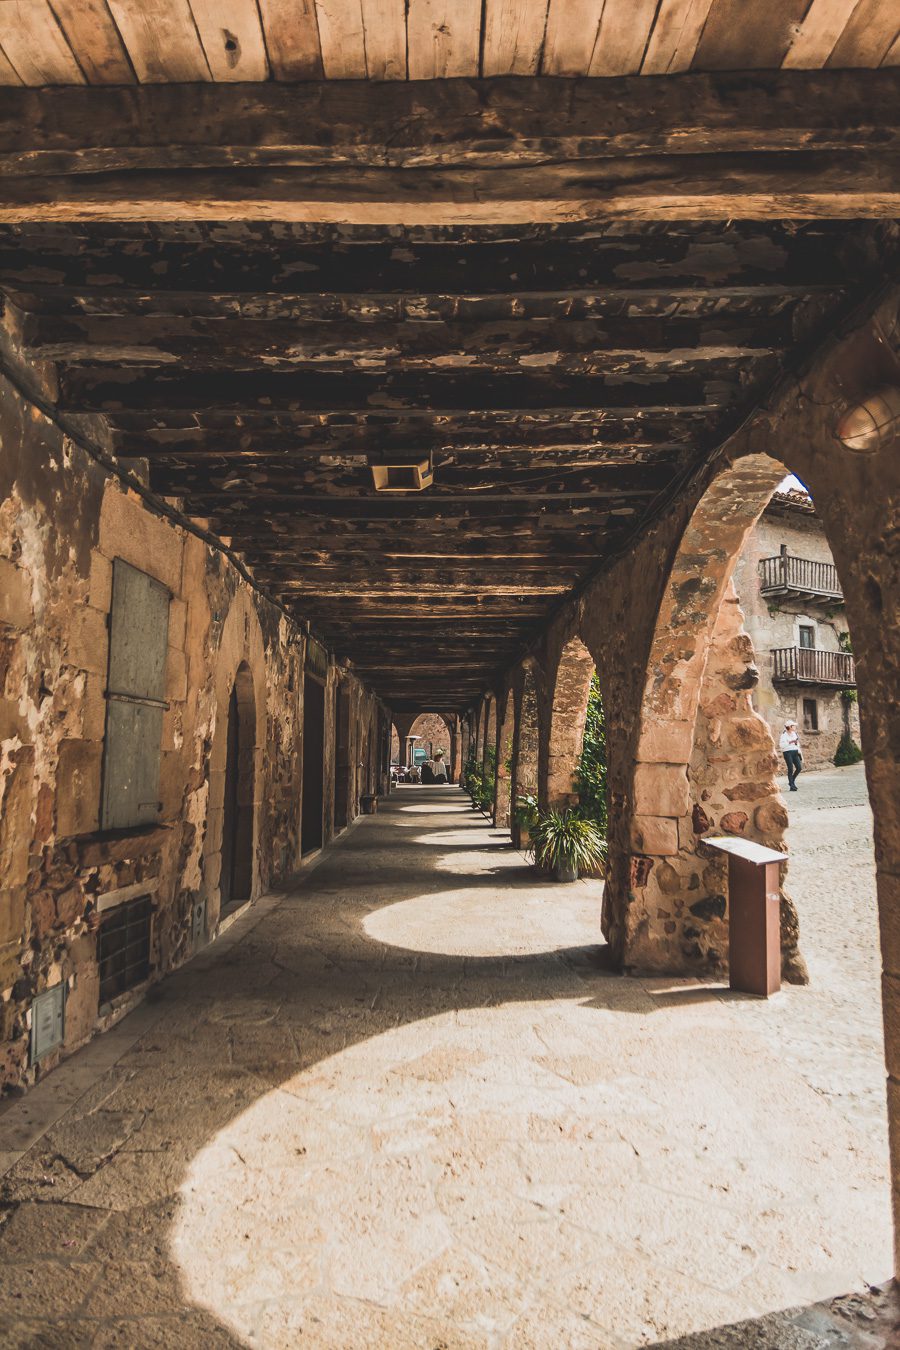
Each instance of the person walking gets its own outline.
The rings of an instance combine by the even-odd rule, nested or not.
[[[447,773],[443,755],[443,751],[439,749],[435,752],[433,765],[434,777],[435,784],[446,784],[447,780]]]
[[[780,738],[780,747],[786,764],[790,791],[797,791],[796,780],[802,770],[802,756],[796,722],[789,720],[784,723],[784,729]]]

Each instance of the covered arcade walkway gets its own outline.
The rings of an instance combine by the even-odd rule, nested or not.
[[[160,986],[160,996],[66,1063],[3,1117],[0,1138],[4,1203],[13,1209],[0,1234],[0,1324],[13,1328],[3,1345],[390,1346],[601,1348],[652,1344],[793,1307],[803,1311],[746,1329],[754,1347],[813,1344],[808,1328],[830,1326],[834,1345],[857,1345],[852,1321],[814,1303],[889,1275],[891,1241],[884,1134],[853,1094],[819,1090],[832,1074],[822,1027],[853,1007],[852,989],[788,987],[768,1006],[689,980],[623,978],[609,971],[596,935],[600,882],[542,888],[517,852],[456,788],[401,788],[340,839],[294,892],[262,898],[210,949]]]

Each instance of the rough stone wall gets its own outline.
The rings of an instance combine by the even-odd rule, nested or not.
[[[252,752],[247,769],[254,821],[252,896],[293,872],[299,858],[303,635],[287,618],[249,585],[221,552],[153,511],[29,407],[10,386],[0,380],[0,917],[0,1085],[28,1083],[36,1074],[28,1062],[30,1005],[35,993],[62,982],[67,985],[65,1042],[39,1065],[43,1074],[100,1026],[97,951],[100,900],[114,892],[151,893],[153,901],[151,979],[191,956],[193,909],[205,900],[207,931],[212,934],[218,921],[224,790],[225,729],[230,692],[240,665],[252,678]],[[161,805],[157,826],[111,833],[99,831],[112,566],[117,556],[162,581],[171,592],[159,793]],[[122,995],[104,1013],[104,1024],[132,1003],[139,991]],[[356,706],[371,715],[373,702],[354,679]]]
[[[796,686],[773,683],[773,649],[798,645],[798,624],[813,625],[817,649],[841,651],[839,635],[848,630],[845,605],[781,599],[769,601],[760,594],[759,560],[777,555],[784,544],[792,555],[830,564],[834,562],[819,516],[781,509],[766,510],[748,537],[735,566],[734,580],[756,656],[761,679],[754,695],[754,706],[766,719],[777,742],[786,719],[791,717],[800,727],[805,768],[830,764],[846,724],[858,745],[860,740],[858,702],[844,700],[839,689],[815,685]],[[803,698],[815,698],[818,711],[818,731],[804,730]]]

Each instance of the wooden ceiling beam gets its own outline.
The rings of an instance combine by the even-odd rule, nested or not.
[[[4,321],[12,341],[28,356],[70,364],[157,365],[178,362],[181,369],[353,369],[357,367],[414,370],[463,368],[469,370],[549,369],[573,374],[639,370],[701,368],[711,362],[741,361],[749,364],[767,354],[775,354],[792,344],[792,314],[788,311],[766,321],[725,316],[718,319],[639,318],[534,320],[514,318],[489,323],[428,321],[297,324],[291,321],[228,319],[149,319],[33,315],[8,306]]]
[[[58,407],[66,412],[140,410],[294,410],[321,417],[326,409],[363,415],[373,412],[419,416],[425,407],[433,418],[437,413],[574,409],[596,415],[606,408],[672,410],[721,404],[724,393],[712,376],[660,374],[629,378],[532,375],[473,376],[465,373],[383,375],[355,372],[352,381],[340,373],[324,372],[241,371],[185,374],[162,368],[62,367],[58,373]]]
[[[308,513],[338,519],[345,518],[396,521],[397,528],[402,528],[404,522],[467,519],[522,517],[532,520],[537,513],[555,507],[566,514],[550,514],[542,523],[554,529],[571,517],[569,513],[580,511],[585,519],[608,514],[610,509],[634,515],[637,507],[631,502],[639,498],[642,508],[663,489],[649,487],[623,495],[617,490],[605,493],[599,489],[582,493],[494,493],[440,494],[435,491],[414,494],[380,494],[312,497],[298,494],[269,498],[257,493],[249,500],[246,495],[195,491],[192,495],[191,507],[195,514],[215,516],[223,527],[220,532],[231,535],[226,525],[229,519],[246,524],[252,519],[257,528],[269,528],[278,517],[301,521]]]
[[[324,456],[350,454],[364,456],[382,451],[451,453],[479,457],[487,453],[531,453],[535,451],[577,451],[582,448],[625,451],[630,457],[644,451],[670,451],[691,443],[713,424],[714,410],[705,406],[667,411],[608,409],[597,411],[570,410],[486,411],[480,414],[420,410],[387,418],[363,413],[345,415],[343,423],[328,420],[310,425],[283,426],[291,417],[271,416],[271,430],[263,425],[265,419],[253,416],[251,426],[245,426],[246,413],[230,418],[231,426],[185,425],[187,417],[182,413],[179,426],[136,426],[164,420],[151,415],[107,414],[113,450],[121,456],[157,459],[193,455],[200,460],[233,454],[253,458],[279,457],[289,462]],[[212,420],[198,414],[198,424]]]
[[[92,256],[55,253],[41,233],[26,247],[20,240],[14,249],[0,227],[0,274],[17,310],[45,320],[50,316],[78,322],[136,320],[183,327],[224,322],[317,324],[490,323],[510,320],[612,322],[616,319],[774,323],[801,302],[812,301],[823,309],[839,300],[852,276],[847,274],[846,243],[839,250],[826,225],[821,236],[799,235],[808,252],[797,252],[797,237],[747,239],[737,226],[729,226],[724,238],[681,240],[677,258],[672,258],[671,235],[652,240],[653,258],[635,268],[634,237],[611,258],[611,247],[595,240],[593,251],[583,254],[576,243],[563,250],[549,242],[534,258],[523,257],[517,270],[510,254],[480,256],[489,246],[453,245],[457,285],[452,293],[411,290],[408,283],[439,280],[451,265],[434,246],[418,249],[418,272],[395,278],[392,291],[366,290],[361,276],[357,290],[297,292],[296,263],[280,254],[279,273],[257,279],[271,289],[236,291],[170,289],[178,279],[151,253],[142,272],[126,288],[116,275],[135,266],[131,252],[120,261],[109,241]],[[356,244],[335,258],[333,275],[316,277],[316,285],[349,283],[341,265],[355,263]],[[62,269],[78,284],[22,282],[22,274],[32,269],[35,276]],[[232,258],[220,259],[215,276],[208,279],[219,287]],[[308,269],[321,272],[326,251],[323,245]],[[707,250],[715,244],[715,284],[709,284],[712,259]],[[633,285],[621,285],[618,273],[633,276]],[[234,265],[240,273],[244,253],[235,253]]]
[[[570,493],[642,490],[665,486],[677,472],[677,461],[660,459],[641,464],[620,463],[589,466],[576,461],[544,467],[518,462],[499,464],[467,459],[463,464],[439,459],[434,462],[434,486],[426,491],[429,498],[447,498],[459,493],[488,492]],[[301,495],[305,497],[374,495],[373,479],[366,462],[333,462],[309,461],[297,466],[267,464],[244,469],[229,465],[219,470],[215,465],[184,467],[169,463],[153,468],[154,482],[171,484],[169,495],[188,495],[196,491],[209,495],[255,492],[261,505],[270,497]]]
[[[640,221],[744,218],[761,219],[891,219],[900,215],[900,156],[893,148],[874,151],[694,155],[584,160],[539,168],[420,170],[288,168],[280,170],[156,171],[0,179],[0,222],[19,223],[42,217],[51,220],[245,220],[368,223],[403,226],[453,224],[459,222],[525,224],[535,221]]]
[[[81,88],[0,88],[0,220],[254,220],[397,224],[522,223],[582,220],[896,216],[900,210],[897,146],[900,141],[900,72],[890,69],[690,74],[674,79],[557,80],[549,78],[374,83],[354,81],[245,85],[190,84]]]

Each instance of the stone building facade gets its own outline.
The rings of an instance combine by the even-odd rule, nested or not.
[[[375,791],[387,721],[375,700],[352,673],[317,646],[313,671],[312,644],[300,627],[251,585],[232,560],[186,521],[168,518],[50,424],[5,381],[0,381],[0,931],[0,1089],[27,1084],[126,1011],[151,983],[186,960],[219,931],[222,903],[250,902],[297,871],[303,852],[305,781],[314,780],[319,846],[358,813],[361,793]],[[109,652],[115,568],[124,566],[164,594],[167,622],[163,636],[158,792],[144,823],[109,829],[102,816],[111,697]],[[34,1063],[35,999],[55,989],[65,1009],[61,1040]],[[305,693],[313,683],[320,690],[321,726],[310,726]],[[304,773],[304,743],[318,746],[319,761]],[[150,637],[141,627],[130,636],[144,649]],[[135,957],[123,967],[125,941]],[[139,758],[134,737],[129,759]]]
[[[830,765],[843,733],[848,730],[858,746],[860,740],[859,717],[852,658],[847,657],[848,626],[842,592],[824,529],[808,495],[800,491],[777,492],[746,540],[735,567],[734,582],[761,677],[753,695],[753,707],[766,719],[777,745],[786,718],[797,722],[806,768]]]

